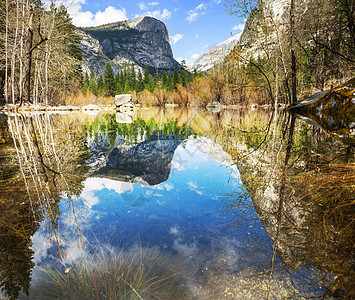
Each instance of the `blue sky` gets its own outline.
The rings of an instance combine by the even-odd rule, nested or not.
[[[148,15],[156,18],[164,22],[168,29],[173,50],[174,56],[178,61],[184,59],[189,63],[191,63],[207,50],[240,32],[243,27],[243,19],[236,16],[229,16],[225,10],[224,0],[195,1],[183,0],[151,0],[143,1],[121,0],[106,0],[102,1],[90,0],[65,0],[64,2],[73,18],[74,25],[86,27],[105,24],[135,18],[133,17]]]

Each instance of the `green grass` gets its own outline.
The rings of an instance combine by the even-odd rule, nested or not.
[[[182,296],[181,281],[186,274],[187,266],[178,262],[174,262],[170,257],[163,255],[158,251],[150,248],[133,247],[127,252],[121,250],[117,251],[109,249],[100,249],[96,255],[88,255],[68,265],[61,263],[50,263],[41,269],[42,277],[41,283],[32,288],[31,295],[41,299],[179,299],[179,295]]]

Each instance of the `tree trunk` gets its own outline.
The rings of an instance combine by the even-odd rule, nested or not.
[[[9,20],[8,1],[6,0],[5,5],[6,12],[5,21],[5,76],[4,93],[5,103],[8,104],[8,36]]]
[[[296,67],[296,61],[294,45],[294,31],[295,27],[294,14],[295,7],[294,0],[291,0],[290,7],[290,41],[291,61],[291,73],[292,93],[292,100],[291,98],[292,103],[291,104],[295,103],[297,100],[297,92]]]
[[[29,7],[28,28],[26,40],[25,49],[24,73],[23,88],[23,94],[20,105],[25,101],[25,102],[29,103],[30,101],[30,88],[31,70],[32,56],[33,48],[32,43],[33,45],[33,27],[32,29],[35,5],[31,3]]]

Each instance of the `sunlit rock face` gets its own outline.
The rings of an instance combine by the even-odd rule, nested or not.
[[[105,166],[95,172],[93,175],[127,182],[134,182],[146,185],[156,185],[167,180],[169,178],[171,167],[171,163],[176,149],[180,143],[177,139],[176,141],[173,136],[157,136],[153,135],[148,142],[147,140],[130,147],[117,147],[113,149],[107,157]]]
[[[243,44],[249,44],[252,48],[256,46],[257,42],[255,33],[258,29],[259,23],[257,15],[262,10],[257,6],[255,10],[254,9],[255,14],[251,14],[246,21],[244,31],[231,37],[204,53],[190,66],[190,70],[205,71],[211,70],[213,66],[222,63],[225,57],[229,55],[236,45]],[[290,0],[265,0],[263,4],[268,11],[268,14],[272,14],[274,20],[282,24],[289,16],[289,8]],[[253,55],[258,56],[263,54],[260,52],[253,48]]]
[[[248,46],[248,50],[244,49],[249,54],[243,57],[253,56],[254,58],[263,57],[265,54],[264,50],[259,50],[263,48],[261,43],[265,43],[265,39],[261,39],[259,34],[261,31],[260,24],[267,20],[273,19],[273,23],[269,24],[272,28],[277,27],[279,34],[286,29],[289,23],[290,11],[289,12],[290,0],[263,0],[263,8],[256,4],[256,7],[245,22],[245,26],[243,31],[215,46],[200,56],[189,68],[191,71],[195,69],[200,72],[210,70],[214,66],[220,64],[232,51],[237,45]],[[306,5],[309,0],[295,0],[295,4],[296,10],[299,10],[301,14],[306,11],[307,7]],[[277,43],[278,39],[275,31],[269,33],[268,42],[271,45]],[[263,22],[260,22],[260,17],[263,13],[265,16]]]
[[[212,48],[205,53],[201,56],[189,67],[192,72],[195,68],[198,71],[206,71],[210,70],[213,66],[222,62],[224,58],[228,55],[239,42],[240,40],[241,34],[238,34]]]
[[[83,68],[88,74],[92,70],[96,76],[103,74],[106,63],[110,63],[115,73],[117,73],[119,70],[118,66],[109,59],[103,52],[100,46],[99,41],[90,35],[85,33],[84,31],[78,30],[81,39],[81,43],[79,47],[83,55],[83,59],[84,63]]]
[[[102,75],[106,62],[110,62],[113,67],[115,72],[133,64],[138,68],[142,69],[146,65],[152,70],[164,71],[173,71],[175,67],[179,67],[178,62],[174,59],[169,39],[168,31],[164,23],[151,17],[139,17],[131,20],[93,27],[81,28],[79,31],[81,42],[80,48],[82,52],[86,70],[92,69],[96,75]]]

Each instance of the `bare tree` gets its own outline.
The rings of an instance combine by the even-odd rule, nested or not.
[[[17,103],[20,105],[31,102],[31,95],[34,103],[53,104],[57,99],[51,99],[51,95],[59,94],[70,87],[69,83],[74,77],[78,77],[80,58],[78,47],[79,41],[76,31],[64,6],[56,7],[53,2],[47,9],[40,3],[33,3],[16,0],[3,0],[3,10],[5,15],[4,28],[0,29],[0,40],[5,46],[1,54],[1,61],[0,70],[4,70],[4,94],[7,104],[10,100],[13,104]]]

